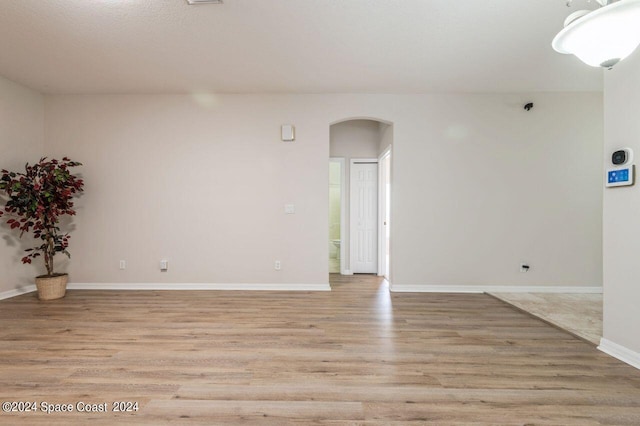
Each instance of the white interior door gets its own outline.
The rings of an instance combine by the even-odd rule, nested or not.
[[[351,231],[350,246],[351,269],[353,273],[377,273],[378,253],[378,224],[377,220],[378,204],[378,167],[377,160],[352,160],[350,167],[350,227]]]

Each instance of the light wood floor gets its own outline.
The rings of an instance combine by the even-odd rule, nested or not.
[[[138,401],[139,412],[127,414],[86,414],[0,413],[0,424],[56,425],[83,424],[186,424],[219,425],[223,424],[414,425],[595,425],[599,424],[640,425],[640,372],[596,350],[593,346],[524,313],[488,295],[458,294],[389,294],[385,283],[375,277],[341,278],[331,277],[333,292],[142,292],[70,291],[64,300],[40,303],[32,293],[0,302],[0,401],[30,401],[56,403]]]

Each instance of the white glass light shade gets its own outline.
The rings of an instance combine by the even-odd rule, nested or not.
[[[630,55],[640,43],[640,0],[620,0],[589,13],[568,24],[554,39],[552,43],[553,48],[560,53],[573,54],[590,66],[609,68]]]

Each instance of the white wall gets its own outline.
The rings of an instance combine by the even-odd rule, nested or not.
[[[379,142],[378,155],[382,154],[387,148],[393,144],[393,126],[379,121],[379,128],[378,132],[379,136]]]
[[[15,171],[23,171],[26,162],[35,163],[44,153],[43,147],[44,139],[43,135],[44,123],[44,99],[39,93],[0,77],[0,168]],[[33,283],[33,278],[40,273],[46,273],[39,261],[35,266],[22,265],[20,261],[24,254],[23,249],[32,246],[32,239],[26,234],[21,241],[17,239],[18,232],[11,231],[4,223],[7,218],[3,217],[0,227],[1,240],[0,247],[0,293],[18,288]],[[6,200],[0,193],[0,201],[4,207]]]
[[[58,155],[66,154],[84,163],[85,195],[81,201],[72,246],[71,280],[76,282],[271,283],[291,283],[322,284],[328,282],[327,245],[328,126],[321,118],[300,110],[300,103],[289,97],[227,96],[203,101],[189,96],[56,96],[48,98],[46,104],[46,131],[48,148]],[[293,123],[297,128],[295,143],[285,143],[280,140],[281,123]],[[284,205],[295,203],[296,215],[284,215]],[[161,259],[169,260],[169,271],[161,274],[158,264]],[[117,262],[127,260],[127,270],[119,271]],[[274,260],[282,261],[282,271],[274,270]]]
[[[603,247],[604,253],[604,338],[636,353],[636,364],[640,367],[640,282],[640,188],[636,182],[636,186],[604,189]],[[635,164],[639,164],[640,152],[640,121],[637,114],[640,109],[640,52],[635,52],[632,56],[617,65],[610,71],[605,72],[605,98],[604,102],[605,122],[605,165],[608,166],[611,152],[623,147],[631,147],[635,153]]]
[[[357,158],[377,158],[378,154],[378,146],[380,138],[379,122],[362,119],[355,119],[333,124],[330,129],[330,154],[332,157]]]
[[[46,142],[48,151],[82,161],[87,185],[72,240],[71,280],[77,282],[327,283],[328,199],[327,194],[330,124],[351,117],[371,117],[393,123],[394,156],[393,163],[392,249],[395,285],[534,285],[601,286],[602,102],[601,94],[538,94],[532,95],[224,95],[204,101],[177,95],[51,96],[46,99]],[[296,143],[282,143],[278,136],[281,123],[296,125]],[[156,263],[165,256],[170,262],[170,271],[160,274]],[[519,261],[531,262],[532,271],[524,275],[518,272]],[[283,205],[296,203],[296,215],[284,215]],[[528,114],[521,106],[532,99],[537,106]],[[117,270],[120,258],[129,262],[126,271]],[[272,269],[275,259],[282,260],[282,271]]]
[[[411,127],[399,122],[394,125],[392,225],[393,285],[489,285],[512,286],[538,285],[559,286],[601,286],[602,282],[602,224],[602,94],[578,94],[490,95],[445,96],[422,98],[405,111],[403,118]],[[519,262],[528,262],[532,268],[527,274],[519,272]],[[535,106],[529,113],[522,108],[527,101],[533,101]]]

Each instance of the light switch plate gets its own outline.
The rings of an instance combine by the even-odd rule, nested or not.
[[[295,214],[295,205],[293,204],[285,204],[285,214]]]
[[[293,142],[295,139],[295,127],[292,125],[282,125],[281,128],[281,137],[282,141],[289,142]]]

